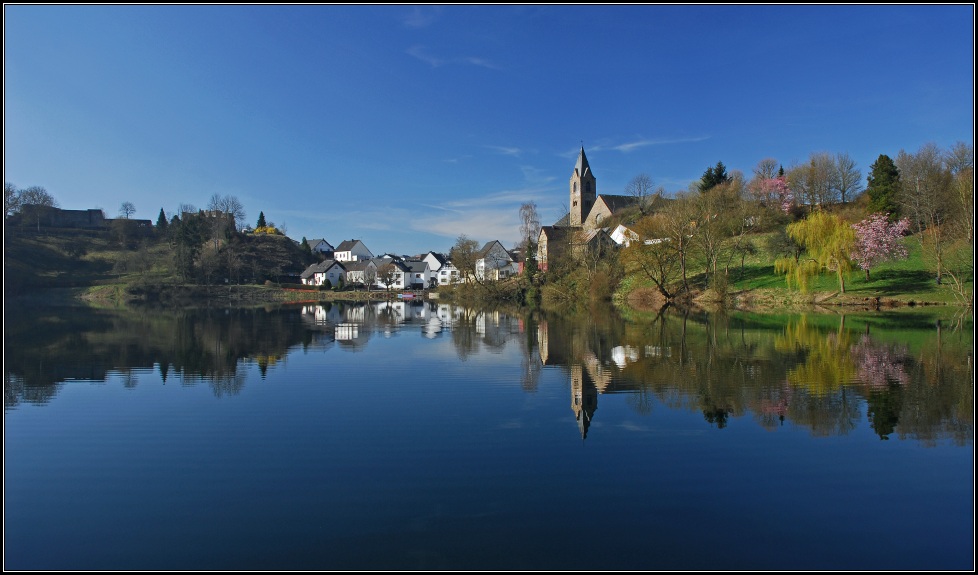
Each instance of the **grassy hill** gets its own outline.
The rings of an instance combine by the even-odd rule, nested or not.
[[[864,270],[856,269],[846,275],[846,292],[841,294],[836,274],[827,272],[812,278],[807,292],[788,286],[784,275],[775,272],[773,259],[764,249],[768,234],[759,234],[752,238],[755,248],[753,255],[747,256],[742,267],[739,259],[729,262],[727,296],[737,307],[752,308],[772,308],[788,306],[834,305],[864,306],[869,308],[908,305],[963,305],[962,300],[949,283],[937,284],[933,265],[922,252],[920,243],[914,236],[904,239],[908,252],[908,259],[885,263],[873,268],[867,282]],[[632,292],[636,295],[652,291],[652,285],[639,277],[632,277],[624,282],[619,292],[620,299],[627,297],[623,292]],[[694,273],[689,280],[700,300],[709,301],[712,294],[707,289],[704,273]],[[974,290],[973,275],[965,286],[968,292]],[[693,264],[693,272],[702,272],[702,264]]]
[[[38,231],[28,228],[12,227],[4,230],[4,297],[17,296],[54,288],[81,288],[96,289],[107,286],[132,294],[143,294],[164,288],[188,283],[174,270],[174,249],[168,241],[151,233],[122,239],[109,230],[42,229]],[[274,235],[238,235],[233,241],[236,277],[228,278],[232,284],[260,284],[268,280],[278,281],[284,276],[299,273],[313,261],[314,257],[303,251],[290,238]],[[192,283],[225,285],[225,273],[219,273],[224,254],[217,252],[212,263],[215,274]]]

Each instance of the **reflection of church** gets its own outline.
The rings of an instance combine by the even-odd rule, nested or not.
[[[544,319],[538,323],[537,340],[541,363],[546,366],[569,366],[570,370],[569,380],[571,395],[571,407],[578,425],[582,438],[585,439],[597,405],[598,395],[616,392],[616,387],[612,370],[601,363],[600,359],[581,342],[575,342],[573,336],[567,337],[573,332],[558,326],[550,330],[550,324]],[[575,347],[582,347],[575,353]]]

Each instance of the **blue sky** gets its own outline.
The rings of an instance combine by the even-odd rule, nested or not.
[[[569,179],[580,147],[584,147],[601,193],[621,194],[629,180],[644,172],[670,193],[684,189],[718,161],[747,175],[762,158],[774,158],[787,168],[815,152],[850,153],[865,177],[878,155],[914,151],[930,141],[942,147],[974,140],[974,5],[562,5],[363,5],[172,5],[4,5],[4,179],[18,187],[43,186],[67,209],[101,208],[115,218],[123,201],[135,204],[137,218],[156,220],[161,208],[171,217],[181,203],[205,208],[213,193],[240,199],[253,226],[260,212],[294,238],[361,239],[375,254],[447,251],[461,233],[481,242],[498,239],[510,247],[518,238],[520,204],[534,200],[545,226],[567,212]]]

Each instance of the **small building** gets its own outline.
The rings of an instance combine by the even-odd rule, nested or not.
[[[353,239],[349,240],[345,240],[335,247],[333,260],[344,262],[368,260],[374,257],[373,253],[360,240]]]

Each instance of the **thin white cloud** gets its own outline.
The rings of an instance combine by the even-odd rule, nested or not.
[[[437,56],[432,54],[423,46],[414,46],[406,50],[407,54],[416,58],[426,63],[433,68],[437,68],[449,64],[464,64],[482,67],[490,69],[500,69],[487,59],[476,57],[460,57],[446,58]]]
[[[402,22],[404,26],[411,28],[424,28],[429,26],[438,18],[440,11],[437,7],[432,7],[414,6],[410,12],[403,17]]]
[[[521,148],[515,147],[493,146],[485,146],[489,149],[494,150],[501,154],[510,156],[519,157],[522,152]]]
[[[434,68],[442,66],[445,62],[443,59],[437,58],[431,55],[421,46],[414,46],[406,50],[408,54],[428,64]]]
[[[601,143],[590,146],[585,146],[586,150],[592,152],[608,151],[608,150],[626,153],[630,152],[636,149],[648,146],[666,145],[701,142],[710,139],[710,136],[694,136],[696,137],[677,138],[643,139],[617,144]],[[579,153],[579,147],[562,155],[569,158],[574,157]]]

